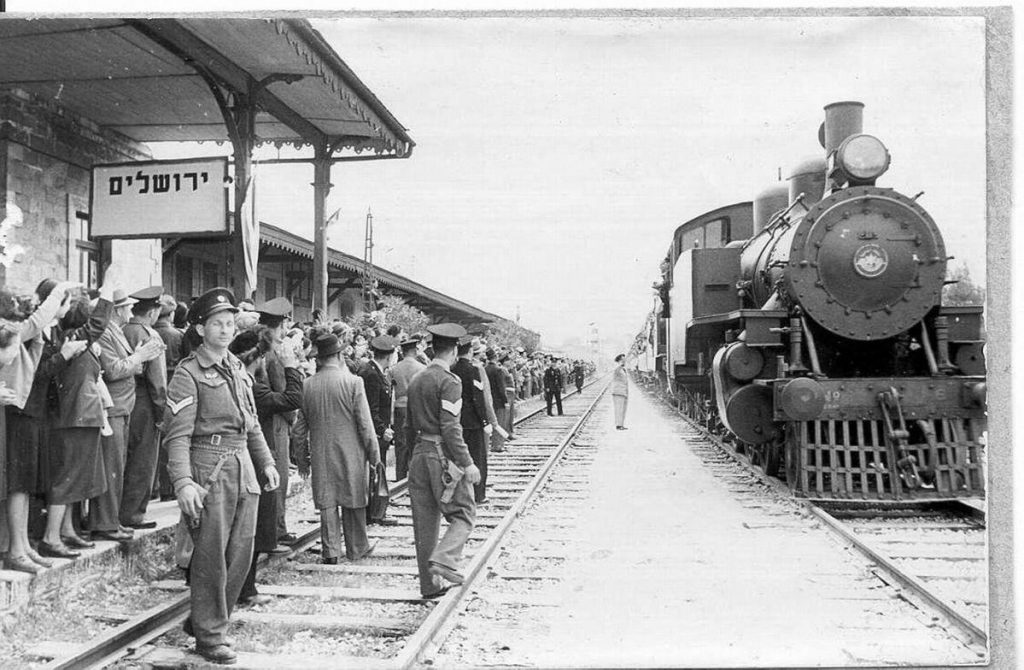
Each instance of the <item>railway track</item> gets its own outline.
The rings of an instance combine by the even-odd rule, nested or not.
[[[516,419],[516,438],[505,451],[489,455],[488,504],[478,507],[476,527],[466,546],[465,584],[436,600],[423,600],[419,594],[407,480],[394,483],[388,515],[398,521],[396,526],[371,526],[367,531],[376,550],[358,563],[320,564],[318,524],[302,534],[288,555],[268,559],[260,570],[260,592],[275,597],[270,605],[235,610],[235,645],[239,658],[235,667],[268,668],[299,668],[309,670],[319,667],[408,668],[438,648],[450,630],[450,621],[463,607],[475,583],[486,576],[485,566],[497,555],[502,539],[545,482],[603,394],[607,383],[593,379],[580,394],[570,393],[564,397],[565,417],[537,417],[545,411],[543,405]],[[86,645],[51,644],[53,659],[44,667],[53,669],[110,667],[121,668],[161,668],[206,666],[204,659],[185,650],[193,644],[180,629],[189,612],[189,594],[181,581],[158,581],[150,585],[165,594],[157,605],[122,621]]]
[[[750,505],[759,505],[758,499],[767,491],[789,498],[875,564],[879,578],[899,590],[901,596],[932,615],[935,621],[966,644],[988,647],[988,561],[985,513],[981,501],[956,501],[885,504],[868,501],[815,501],[793,497],[783,482],[767,476],[744,455],[734,451],[715,435],[670,404],[661,394],[656,394],[687,423],[691,431],[694,448],[708,467],[717,472],[739,496],[754,495]]]

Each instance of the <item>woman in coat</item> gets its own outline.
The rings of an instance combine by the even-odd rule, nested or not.
[[[37,553],[28,542],[29,496],[47,492],[49,485],[48,455],[46,447],[50,432],[49,397],[52,377],[66,361],[83,351],[86,343],[67,343],[62,347],[45,346],[44,332],[53,326],[70,308],[71,291],[78,285],[46,279],[35,289],[39,305],[34,313],[20,325],[21,346],[15,359],[0,372],[0,380],[15,393],[14,399],[6,405],[7,483],[8,487],[7,514],[9,548],[5,563],[7,569],[36,574],[43,567],[51,567],[53,562]]]
[[[282,392],[274,392],[269,384],[264,364],[266,342],[260,331],[248,331],[238,334],[228,349],[237,356],[246,367],[252,381],[252,389],[262,432],[271,452],[278,453],[275,449],[274,415],[299,409],[302,399],[303,376],[298,366],[299,362],[293,348],[286,345],[278,352],[278,359],[284,368],[285,388]],[[257,560],[260,552],[283,553],[277,542],[278,495],[274,492],[261,491],[258,510],[252,561],[250,569],[239,596],[238,605],[250,606],[268,603],[272,597],[259,594],[256,587]]]
[[[100,495],[108,486],[102,454],[100,433],[104,423],[105,412],[99,386],[102,372],[97,341],[106,328],[113,308],[111,300],[101,296],[93,309],[86,298],[76,299],[69,311],[49,333],[47,348],[62,349],[69,343],[85,343],[84,351],[61,365],[53,380],[57,401],[50,441],[50,481],[46,529],[38,551],[45,556],[75,559],[79,554],[73,550],[95,546],[77,535],[66,506]]]
[[[379,448],[362,379],[351,372],[341,359],[342,346],[334,335],[321,336],[316,342],[319,371],[305,382],[301,411],[293,431],[299,450],[299,474],[311,473],[314,502],[321,515],[322,553],[324,564],[336,564],[340,553],[340,535],[338,507],[342,507],[342,519],[346,555],[349,560],[358,560],[373,551],[366,536],[366,509],[369,499],[368,480],[370,468],[381,462]],[[308,449],[302,448],[308,437]]]
[[[616,429],[620,430],[626,430],[624,423],[628,397],[628,378],[625,369],[625,354],[619,354],[615,359],[617,366],[614,371],[611,386],[611,390],[615,412]]]

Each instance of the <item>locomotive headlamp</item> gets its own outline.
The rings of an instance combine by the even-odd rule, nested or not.
[[[884,144],[872,135],[858,134],[847,138],[840,146],[837,151],[837,163],[850,178],[859,181],[873,181],[883,174],[888,168],[890,163],[890,156]]]

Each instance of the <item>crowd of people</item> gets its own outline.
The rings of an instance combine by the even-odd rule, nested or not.
[[[28,299],[0,289],[0,456],[0,550],[5,568],[35,574],[53,565],[53,558],[75,559],[98,541],[130,541],[137,529],[156,527],[146,514],[151,499],[177,500],[182,513],[175,554],[192,588],[192,613],[185,630],[196,637],[198,651],[212,661],[231,662],[235,656],[223,638],[233,606],[264,602],[256,586],[259,553],[284,553],[297,538],[287,528],[285,502],[291,468],[311,479],[313,499],[321,514],[322,561],[336,564],[341,555],[354,562],[372,553],[366,523],[394,523],[387,517],[368,519],[369,474],[387,462],[393,444],[394,479],[409,478],[424,598],[440,595],[443,581],[461,583],[456,559],[464,539],[437,539],[439,514],[468,536],[477,504],[486,504],[487,455],[514,439],[515,404],[541,393],[561,411],[561,392],[593,372],[591,364],[494,344],[451,323],[411,333],[394,324],[358,329],[339,319],[292,323],[292,305],[282,297],[257,305],[217,288],[184,305],[156,286],[126,293],[112,267],[102,288],[89,291],[74,283],[44,280]],[[460,469],[463,494],[435,497],[431,479],[440,467]],[[423,393],[442,396],[425,403]],[[30,539],[30,526],[44,529]],[[427,443],[430,457],[418,457]]]

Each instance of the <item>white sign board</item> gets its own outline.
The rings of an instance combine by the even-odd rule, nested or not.
[[[228,162],[226,157],[165,161],[139,162],[94,166],[92,172],[91,201],[91,236],[116,238],[224,235],[229,232],[228,211]]]

